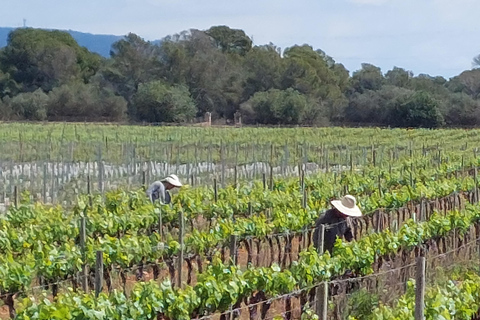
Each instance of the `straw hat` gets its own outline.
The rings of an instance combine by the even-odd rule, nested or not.
[[[356,198],[350,195],[346,195],[339,200],[335,200],[331,201],[331,204],[338,210],[342,213],[347,216],[354,217],[358,217],[362,216],[362,213],[360,209],[356,204]]]
[[[167,182],[176,187],[181,187],[182,185],[182,184],[179,179],[175,174],[172,174],[162,180],[160,181],[165,182]]]

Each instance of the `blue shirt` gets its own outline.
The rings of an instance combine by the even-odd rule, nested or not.
[[[171,202],[171,198],[169,193],[165,188],[164,184],[160,181],[154,181],[149,187],[146,191],[147,196],[148,196],[152,203],[153,203],[157,200],[159,200],[161,204],[168,204]]]

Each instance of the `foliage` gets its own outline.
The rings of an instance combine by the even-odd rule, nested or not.
[[[394,119],[392,124],[396,126],[405,127],[416,127],[433,128],[441,126],[444,120],[439,108],[439,102],[433,98],[426,92],[416,92],[404,102],[401,102],[394,107],[391,114],[391,118]]]
[[[127,109],[126,101],[122,97],[116,96],[110,91],[106,89],[100,89],[92,84],[76,83],[70,83],[53,89],[49,94],[48,109],[48,117],[51,119],[58,119],[67,120],[71,119],[82,120],[94,117],[97,121],[103,119],[116,120],[120,120],[124,119]]]
[[[186,87],[182,86],[170,86],[161,81],[153,81],[145,84],[140,84],[138,90],[133,99],[133,104],[136,108],[139,119],[144,121],[155,122],[185,122],[191,120],[195,114],[195,106]]]
[[[226,26],[214,26],[205,32],[214,39],[216,44],[222,52],[235,53],[242,55],[245,55],[252,47],[252,40],[247,36],[243,30],[236,29],[232,29]]]
[[[11,115],[12,118],[19,120],[45,120],[47,117],[47,110],[49,101],[48,97],[42,90],[38,89],[33,92],[28,92],[19,94],[10,99],[4,99],[4,104],[5,112]]]
[[[124,121],[124,102],[114,96],[121,96],[126,101],[129,119],[133,121],[150,121],[144,110],[138,111],[134,98],[145,93],[139,92],[140,86],[161,81],[171,88],[187,88],[195,106],[180,110],[174,116],[181,121],[192,118],[192,107],[196,117],[203,117],[206,112],[211,112],[214,120],[221,119],[230,122],[239,110],[244,118],[244,123],[277,124],[326,125],[330,123],[342,124],[429,127],[468,125],[477,125],[480,120],[477,110],[479,95],[479,69],[467,70],[448,80],[442,77],[423,74],[414,75],[411,71],[396,67],[383,73],[379,67],[366,63],[352,73],[322,50],[305,44],[282,49],[272,43],[254,46],[253,41],[243,30],[220,25],[204,30],[190,29],[164,38],[159,43],[147,41],[130,32],[112,45],[110,58],[104,59],[79,46],[67,32],[19,28],[10,33],[7,46],[0,51],[0,98],[11,97],[40,89],[46,93],[60,87],[75,87],[80,83],[92,85],[96,89],[83,91],[100,92],[100,99],[108,111],[84,113],[84,108],[74,108],[68,119],[98,120],[99,113],[105,114],[100,118],[115,121]],[[286,106],[277,100],[265,106],[268,110],[258,112],[251,107],[253,97],[272,90],[297,91],[306,99],[304,110],[294,110],[295,116],[286,112],[279,113],[280,118],[265,122],[265,115],[274,110],[281,110]],[[20,117],[14,112],[3,112],[1,118],[15,120]],[[46,120],[59,120],[59,112],[47,113]],[[430,95],[429,101],[436,101],[436,108],[419,96]],[[468,95],[472,100],[458,99],[458,94]],[[410,118],[405,121],[400,119],[402,115]],[[403,97],[409,91],[411,99]]]
[[[256,93],[253,97],[246,102],[243,108],[255,114],[255,122],[266,124],[296,124],[301,123],[304,119],[305,112],[309,108],[306,96],[295,90],[291,89],[284,90],[270,89],[269,91]]]
[[[100,67],[101,59],[99,56],[90,52],[85,48],[80,47],[70,34],[66,32],[58,31],[48,31],[39,29],[25,28],[19,28],[14,30],[9,34],[7,46],[1,51],[0,58],[0,64],[5,72],[9,73],[16,82],[22,84],[24,91],[34,91],[38,88],[49,91],[56,86],[63,84],[75,79],[83,81],[87,81]]]

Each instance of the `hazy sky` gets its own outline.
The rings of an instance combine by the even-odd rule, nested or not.
[[[22,27],[24,18],[28,27],[67,29],[84,32],[121,35],[132,32],[148,40],[154,40],[192,28],[203,30],[215,25],[223,25],[244,30],[259,45],[271,42],[283,49],[293,45],[306,43],[317,49],[321,49],[352,72],[359,69],[364,61],[379,66],[384,73],[396,66],[412,71],[416,74],[422,73],[449,78],[471,68],[473,57],[480,54],[480,0],[299,0],[295,1],[277,0],[221,0],[85,0],[81,1],[67,0],[0,0],[0,27]]]

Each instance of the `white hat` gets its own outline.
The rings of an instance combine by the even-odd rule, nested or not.
[[[162,180],[162,182],[167,182],[171,184],[176,187],[181,187],[182,185],[182,184],[179,179],[175,174],[172,174]]]
[[[335,200],[331,201],[331,204],[338,210],[345,215],[353,217],[358,217],[362,216],[362,213],[360,209],[356,204],[356,198],[350,195],[347,195],[343,197],[342,196],[341,200]]]

